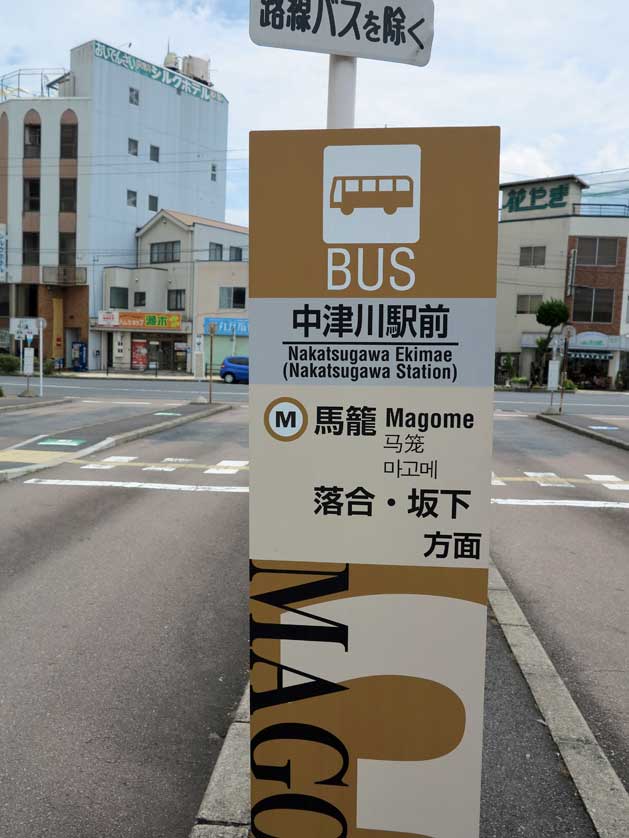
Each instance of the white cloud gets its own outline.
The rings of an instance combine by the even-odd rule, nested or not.
[[[624,59],[629,9],[623,1],[612,0],[596,5],[562,0],[437,0],[436,35],[431,65],[425,69],[367,61],[360,61],[357,109],[357,126],[499,124],[503,131],[503,171],[535,176],[629,166],[629,113],[625,105],[629,71]],[[327,85],[327,57],[256,47],[248,39],[247,20],[224,16],[227,1],[211,0],[110,0],[106,5],[94,0],[65,0],[62,20],[55,7],[33,0],[23,0],[3,22],[3,45],[0,49],[0,73],[10,70],[6,60],[20,48],[22,66],[67,66],[70,47],[95,37],[116,45],[133,42],[132,52],[159,63],[164,57],[168,40],[177,52],[210,56],[215,84],[230,99],[230,219],[245,222],[248,130],[324,128]]]

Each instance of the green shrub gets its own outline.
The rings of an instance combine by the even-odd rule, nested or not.
[[[0,398],[4,397],[4,392],[1,386],[0,388]]]
[[[577,390],[578,388],[576,384],[569,379],[566,379],[564,383],[564,389],[567,391],[573,392]]]
[[[0,357],[0,374],[12,374],[19,372],[20,362],[18,358],[12,355],[2,354]]]
[[[524,377],[517,377],[510,379],[510,384],[522,385],[528,385],[529,382],[528,378]]]
[[[615,383],[615,389],[621,391],[629,389],[629,372],[619,371],[616,376]]]
[[[49,358],[44,360],[44,376],[53,376],[55,369],[55,362],[53,358]]]

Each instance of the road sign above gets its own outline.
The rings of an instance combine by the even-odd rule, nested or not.
[[[24,340],[29,332],[32,334],[37,332],[39,328],[39,322],[37,318],[10,318],[10,324],[9,329],[10,333],[14,335],[17,340]]]
[[[399,0],[390,4],[375,0],[356,0],[340,3],[336,0],[305,0],[299,3],[288,0],[250,0],[250,37],[257,45],[373,59],[423,66],[429,63],[434,33],[434,0]]]

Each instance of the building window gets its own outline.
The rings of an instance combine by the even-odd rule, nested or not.
[[[23,264],[29,266],[38,266],[40,261],[40,246],[39,233],[29,232],[31,233],[23,233]]]
[[[76,235],[73,233],[59,233],[59,266],[76,266]]]
[[[128,288],[122,287],[110,287],[110,308],[115,309],[128,309]]]
[[[246,288],[242,287],[221,287],[219,290],[219,309],[244,309],[246,306]]]
[[[576,286],[574,295],[573,318],[574,322],[611,323],[613,319],[614,289],[604,289],[581,286]]]
[[[219,243],[210,242],[209,247],[209,261],[223,261],[223,245]]]
[[[24,201],[23,206],[24,212],[40,212],[40,178],[34,179],[24,179]]]
[[[137,140],[132,138],[128,138],[128,154],[137,157],[139,149],[139,144]]]
[[[149,195],[148,201],[148,205],[149,211],[154,212],[158,212],[158,207],[159,201],[158,196],[153,195]]]
[[[24,158],[37,159],[41,157],[41,125],[28,124],[24,126]]]
[[[215,164],[211,164],[211,179],[212,183],[217,181],[217,165]]]
[[[230,246],[230,261],[235,262],[241,262],[242,260],[243,252],[241,247]]]
[[[150,160],[154,162],[159,162],[160,156],[160,148],[151,144],[150,149]]]
[[[528,246],[520,248],[520,266],[540,267],[546,264],[546,246]]]
[[[517,295],[517,314],[537,314],[540,306],[543,300],[543,295]]]
[[[184,289],[175,289],[173,290],[168,290],[168,297],[167,306],[169,311],[185,311],[185,299],[186,293]]]
[[[173,241],[171,242],[162,242],[150,244],[150,262],[154,264],[176,262],[180,261],[181,241]]]
[[[70,179],[62,178],[60,181],[60,212],[69,213],[76,213],[77,209],[77,183],[76,179]]]
[[[78,124],[62,124],[60,134],[60,155],[61,159],[77,159],[78,155]]]
[[[577,264],[581,266],[616,266],[617,262],[618,248],[618,238],[608,238],[580,237],[578,240],[577,257]]]
[[[132,207],[137,207],[137,192],[133,190],[127,190],[127,206]]]
[[[129,87],[129,103],[133,105],[139,106],[140,99],[140,95],[139,90],[133,87]]]
[[[146,307],[146,292],[134,292],[134,307]]]

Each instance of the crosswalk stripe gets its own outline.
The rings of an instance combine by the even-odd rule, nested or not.
[[[592,481],[599,483],[618,483],[623,482],[622,479],[614,475],[608,475],[586,474],[585,477]]]
[[[498,479],[494,472],[492,472],[491,481],[492,486],[506,486],[506,483],[502,480]]]
[[[574,488],[573,484],[559,477],[556,473],[544,472],[523,472],[526,476],[533,479],[540,487],[567,487]]]

